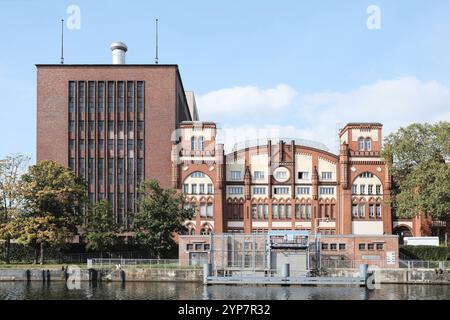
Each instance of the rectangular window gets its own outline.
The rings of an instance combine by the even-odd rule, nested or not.
[[[333,195],[334,193],[334,188],[332,187],[320,187],[319,189],[319,193],[322,195]]]
[[[124,140],[122,139],[118,139],[118,150],[119,152],[123,152],[124,148]]]
[[[69,84],[69,112],[71,113],[75,112],[75,83],[74,81],[70,81]]]
[[[98,123],[98,130],[99,134],[104,133],[104,122],[103,120],[99,120]]]
[[[366,204],[362,203],[358,205],[359,209],[359,215],[360,217],[364,217],[365,215],[365,205]]]
[[[124,160],[122,159],[118,159],[117,161],[117,165],[118,173],[117,171],[118,177],[118,181],[119,185],[123,185],[124,183]]]
[[[132,193],[128,193],[127,196],[127,211],[130,212],[134,211],[134,194]]]
[[[258,205],[258,219],[261,219],[259,220],[263,219],[263,205]]]
[[[123,193],[119,193],[118,196],[118,208],[119,210],[123,210],[124,208],[124,195]]]
[[[281,219],[285,219],[285,206],[283,205],[279,205],[278,209],[279,211],[279,218]]]
[[[192,194],[197,194],[197,184],[192,184],[191,186]]]
[[[205,184],[200,184],[200,186],[199,184],[200,188],[199,191],[200,189],[200,194],[205,194]]]
[[[143,112],[144,100],[144,86],[142,81],[138,81],[137,84],[137,106],[138,112]]]
[[[75,130],[75,121],[71,120],[69,122],[69,132],[74,132]]]
[[[183,193],[185,194],[189,194],[189,184],[183,184]]]
[[[353,217],[357,217],[358,215],[358,208],[357,204],[353,204],[352,207],[352,215]]]
[[[380,204],[376,204],[376,217],[380,218],[381,216],[381,206]]]
[[[120,120],[119,122],[118,120],[118,134],[120,139],[123,139],[124,137],[124,121]]]
[[[366,246],[365,243],[360,243],[358,246],[359,250],[362,251],[366,250]]]
[[[310,187],[297,187],[297,194],[300,195],[306,195],[310,194]]]
[[[140,139],[137,141],[137,145],[138,151],[143,151],[144,149],[144,144],[142,139]]]
[[[91,114],[95,112],[95,82],[91,81],[89,81],[88,84],[88,110]]]
[[[119,81],[118,84],[118,112],[124,112],[124,83],[123,81]]]
[[[98,111],[99,113],[103,113],[105,108],[105,84],[103,81],[99,81],[101,82],[98,82]]]
[[[278,219],[278,205],[274,204],[272,206],[272,219]]]
[[[328,244],[326,243],[321,243],[321,250],[328,250]]]
[[[78,86],[78,93],[79,107],[79,111],[80,113],[84,113],[85,111],[85,82],[83,81],[79,81]]]
[[[95,129],[95,125],[94,121],[88,121],[88,129],[90,133],[94,133]]]
[[[75,160],[74,158],[70,158],[69,161],[69,167],[73,172],[75,169]]]
[[[88,178],[89,184],[93,183],[94,179],[94,158],[89,158],[88,161]]]
[[[231,179],[234,180],[240,180],[241,178],[241,171],[231,171]]]
[[[298,172],[298,179],[301,180],[308,180],[309,178],[309,172]]]
[[[253,194],[256,195],[262,195],[266,194],[266,188],[264,187],[253,187]]]
[[[113,113],[114,111],[115,89],[114,91],[114,81],[109,81],[108,84],[108,112]]]
[[[260,180],[264,179],[265,175],[264,176],[264,171],[254,171],[253,178],[256,180]]]
[[[128,81],[127,84],[127,106],[128,112],[134,112],[134,82],[132,81]]]
[[[307,206],[306,204],[306,209],[307,219],[310,220],[311,218],[311,206],[309,203]]]
[[[373,185],[368,185],[368,195],[372,195],[373,193]]]
[[[256,204],[252,204],[252,209],[251,207],[252,213],[252,217],[253,219],[257,219],[257,206]]]
[[[346,250],[346,244],[342,243],[340,243],[339,246],[339,250]]]
[[[79,175],[80,177],[84,177],[85,171],[85,160],[84,158],[80,158],[79,161]]]
[[[337,244],[336,243],[332,243],[331,245],[330,243],[330,250],[337,250]]]
[[[352,186],[352,194],[355,195],[357,194],[357,186],[358,185],[354,184]]]
[[[102,185],[104,182],[104,159],[98,159],[98,180],[100,185]]]
[[[360,194],[363,195],[365,194],[365,185],[360,185]]]
[[[79,150],[80,152],[84,152],[85,150],[85,144],[84,139],[80,139],[79,142]]]
[[[229,187],[229,194],[243,194],[243,187]]]
[[[143,132],[144,130],[144,121],[139,120],[137,123],[137,131],[139,132]]]
[[[371,204],[369,206],[369,217],[373,218],[375,214],[374,211],[374,206],[375,205]]]
[[[94,151],[95,147],[94,141],[93,139],[89,139],[88,142],[88,147],[90,151]]]
[[[196,178],[204,178],[205,176],[205,174],[204,173],[200,171],[195,171],[197,172],[193,172],[191,175],[191,177]]]
[[[263,206],[263,211],[264,219],[266,219],[267,221],[268,217],[268,206],[269,205],[265,204]]]
[[[296,204],[295,207],[295,219],[300,219],[300,205]]]
[[[200,216],[202,217],[206,217],[206,204],[202,202],[200,205]]]
[[[112,121],[108,121],[108,132],[109,138],[112,138],[110,139],[114,138],[114,123]]]
[[[84,120],[79,120],[79,129],[80,135],[82,132],[83,134],[85,129]]]
[[[98,150],[100,151],[104,151],[104,139],[99,139],[98,142]]]
[[[376,185],[376,193],[377,195],[381,195],[381,185]]]
[[[207,187],[207,193],[211,195],[212,193],[213,195],[213,184],[208,184]]]
[[[139,184],[142,181],[144,172],[143,163],[143,159],[138,159],[137,162],[137,178]]]
[[[112,209],[114,205],[114,194],[112,193],[108,193],[108,203],[111,210],[112,210]]]
[[[372,243],[371,243],[367,245],[367,249],[370,250],[374,250],[375,249],[375,245]]]
[[[134,148],[134,145],[133,140],[127,140],[127,145],[128,155],[130,158],[130,154],[131,155]]]
[[[127,176],[128,184],[133,184],[134,168],[134,163],[133,159],[128,159],[127,162]]]
[[[290,204],[287,204],[286,207],[286,217],[287,219],[291,219],[292,217],[292,208]]]
[[[376,249],[379,250],[383,250],[383,244],[381,243],[377,243],[376,245]]]
[[[108,139],[108,150],[109,152],[113,152],[114,150],[114,140],[112,139]]]
[[[274,194],[278,195],[283,194],[281,195],[289,194],[289,187],[274,187]]]
[[[127,123],[127,134],[129,139],[133,139],[133,121],[131,120],[130,119]]]
[[[213,205],[212,203],[208,203],[207,206],[207,216],[209,217],[213,217]]]
[[[321,180],[332,180],[332,172],[322,172],[321,175]]]
[[[108,181],[109,185],[113,185],[114,181],[114,160],[112,159],[108,159]]]
[[[72,151],[75,149],[75,141],[74,139],[70,139],[69,142],[69,150]]]

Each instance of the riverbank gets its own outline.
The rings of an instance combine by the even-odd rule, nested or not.
[[[99,270],[91,271],[85,268],[81,268],[77,270],[77,275],[81,281],[93,281],[132,282],[203,282],[203,270],[173,269],[135,268],[129,268],[121,270]],[[375,283],[386,284],[427,284],[450,285],[450,271],[426,269],[374,269],[373,272]],[[43,266],[28,268],[19,267],[11,268],[0,268],[0,281],[66,281],[70,274],[62,270],[62,266],[47,266]],[[327,276],[344,277],[359,277],[359,270],[353,269],[336,269],[328,272]]]

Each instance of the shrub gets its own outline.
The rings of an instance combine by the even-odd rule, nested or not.
[[[445,261],[450,260],[450,247],[446,247],[424,246],[400,246],[399,251],[415,260],[434,261]]]

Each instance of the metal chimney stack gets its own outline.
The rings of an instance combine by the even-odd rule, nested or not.
[[[110,47],[112,52],[112,63],[115,64],[125,64],[125,58],[127,50],[128,50],[127,46],[123,43],[118,41],[119,42],[113,42]]]

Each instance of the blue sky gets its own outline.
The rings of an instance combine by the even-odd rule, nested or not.
[[[336,125],[351,121],[380,121],[385,123],[385,134],[414,121],[450,120],[450,18],[450,2],[445,0],[423,1],[416,0],[278,1],[249,0],[245,1],[194,0],[190,1],[122,1],[0,0],[0,28],[2,45],[0,51],[0,159],[9,153],[21,152],[35,157],[36,82],[35,63],[59,63],[60,19],[70,16],[66,12],[69,5],[78,5],[81,11],[81,29],[65,31],[65,63],[111,63],[109,44],[119,39],[128,45],[127,63],[154,63],[154,19],[160,19],[160,63],[179,64],[185,88],[197,92],[201,119],[217,121],[230,132],[247,132],[253,138],[255,130],[275,130],[280,134],[319,140],[334,148]],[[366,11],[369,5],[377,5],[381,11],[381,30],[369,30],[365,24],[369,16]]]

